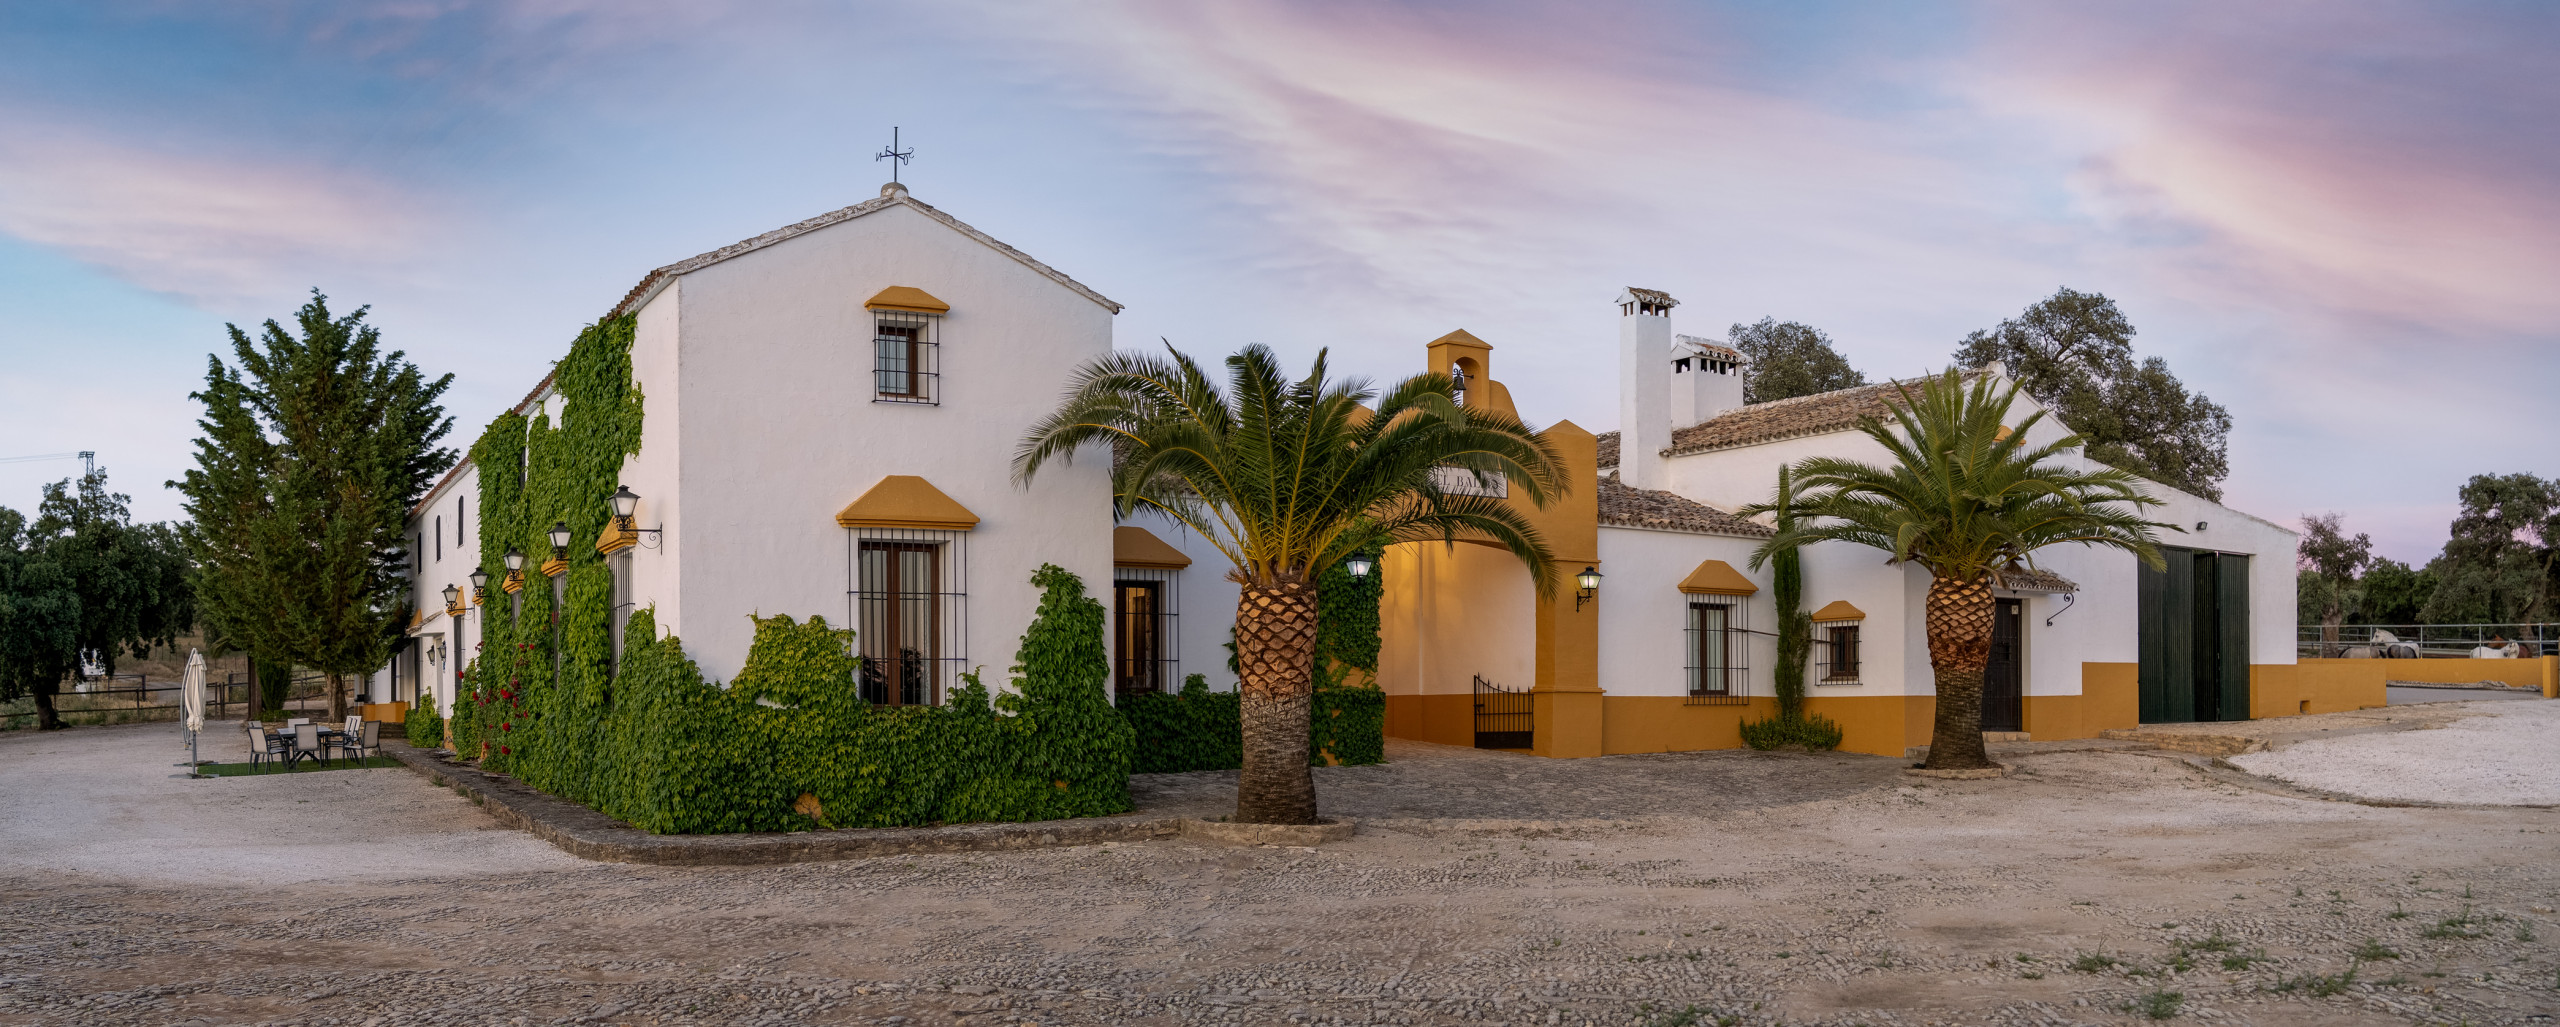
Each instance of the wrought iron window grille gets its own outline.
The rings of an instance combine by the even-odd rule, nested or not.
[[[1861,623],[1853,622],[1827,622],[1814,625],[1813,654],[1817,671],[1816,684],[1828,686],[1856,685],[1861,683]]]
[[[1749,700],[1749,656],[1753,632],[1748,628],[1748,603],[1739,601],[1727,603],[1692,601],[1687,604],[1684,638],[1687,663],[1684,705],[1746,705]]]
[[[857,687],[865,701],[878,705],[941,705],[967,668],[967,532],[863,527],[847,529],[848,580],[846,621],[855,631]]]
[[[939,316],[894,310],[874,310],[874,402],[939,405]]]
[[[1178,691],[1181,686],[1179,647],[1179,572],[1173,569],[1120,567],[1114,570],[1113,636],[1115,696],[1122,698],[1149,693]]]

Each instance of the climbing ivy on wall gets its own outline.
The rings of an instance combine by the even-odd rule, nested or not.
[[[1238,693],[1209,691],[1202,675],[1192,674],[1178,694],[1154,693],[1122,698],[1118,708],[1133,730],[1136,753],[1132,773],[1159,773],[1232,769],[1241,767],[1241,729]],[[1369,765],[1383,762],[1384,692],[1372,686],[1318,684],[1311,709],[1310,762],[1314,765]]]
[[[1381,649],[1380,610],[1385,574],[1382,548],[1373,545],[1354,554],[1371,562],[1374,570],[1364,577],[1353,576],[1340,563],[1326,569],[1319,577],[1316,664],[1318,680],[1338,683],[1356,679],[1374,682]],[[1346,670],[1363,672],[1355,676]]]
[[[944,707],[875,707],[858,697],[852,634],[819,618],[759,617],[745,665],[727,686],[706,679],[675,637],[658,638],[652,610],[635,611],[625,632],[622,664],[613,665],[610,569],[596,549],[625,458],[639,452],[644,398],[630,374],[631,317],[589,325],[556,369],[557,408],[499,416],[471,449],[480,484],[480,552],[493,581],[503,581],[505,552],[524,552],[527,566],[519,593],[492,589],[449,722],[456,750],[485,767],[658,833],[792,830],[1086,816],[1126,811],[1131,729],[1104,699],[1103,610],[1072,573],[1046,565],[1033,578],[1044,600],[1016,658],[1014,692],[992,698],[973,673]],[[558,601],[540,567],[553,556],[547,533],[556,521],[571,529]]]

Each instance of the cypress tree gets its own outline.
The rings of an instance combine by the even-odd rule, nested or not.
[[[368,675],[386,664],[412,607],[404,568],[406,512],[456,457],[437,444],[453,427],[438,400],[453,382],[450,374],[430,382],[400,351],[381,352],[378,328],[362,323],[368,308],[335,318],[316,289],[296,315],[299,337],[270,319],[257,340],[227,324],[236,368],[211,355],[205,389],[192,395],[205,405],[197,467],[174,485],[187,495],[204,604],[230,644],[267,659],[309,666],[327,675],[331,719],[345,716],[347,677]]]

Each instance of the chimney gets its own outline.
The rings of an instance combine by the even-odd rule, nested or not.
[[[1669,312],[1678,302],[1661,291],[1629,287],[1616,299],[1621,311],[1620,342],[1621,412],[1620,479],[1630,486],[1660,490],[1667,485],[1665,461],[1659,453],[1669,445],[1674,412],[1671,397],[1672,360]]]
[[[1722,341],[1688,336],[1678,336],[1675,348],[1675,410],[1685,406],[1687,418],[1675,421],[1675,428],[1702,422],[1744,406],[1742,367],[1748,361],[1741,352]]]

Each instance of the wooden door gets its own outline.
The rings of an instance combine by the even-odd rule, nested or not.
[[[2023,731],[2022,668],[2023,601],[2016,599],[1997,599],[1989,661],[1984,676],[1981,710],[1983,731]]]

